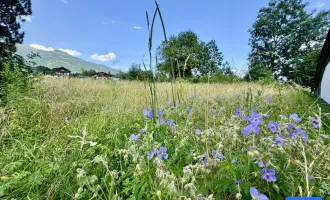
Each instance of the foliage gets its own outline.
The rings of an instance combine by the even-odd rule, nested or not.
[[[16,50],[15,43],[22,43],[24,36],[24,32],[19,32],[20,26],[19,20],[24,22],[25,18],[24,17],[32,14],[31,5],[31,0],[9,0],[11,1],[5,0],[7,1],[1,1],[0,6],[0,19],[1,23],[0,24],[0,73],[2,70],[2,63],[7,62],[12,57]]]
[[[86,70],[83,68],[82,67],[82,71],[81,75],[85,77],[89,77],[96,73],[96,71],[91,69],[92,70]]]
[[[121,71],[115,76],[123,80],[134,80],[138,81],[147,80],[149,79],[150,80],[152,76],[153,76],[151,71],[149,70],[146,71],[141,69],[141,65],[140,65],[133,63],[126,73]]]
[[[321,50],[320,49],[316,49],[307,54],[302,57],[302,61],[299,64],[295,69],[295,74],[294,81],[300,85],[304,86],[305,87],[314,88],[315,84],[315,77],[317,64],[320,54]]]
[[[269,86],[265,88],[257,84],[190,84],[182,83],[180,104],[169,101],[166,94],[170,91],[170,83],[158,84],[158,112],[153,115],[160,123],[163,118],[163,124],[153,124],[148,110],[148,118],[143,115],[142,110],[148,109],[148,89],[143,90],[143,83],[135,82],[116,82],[108,80],[93,81],[86,79],[45,79],[42,84],[36,84],[34,90],[19,96],[11,95],[11,100],[0,114],[0,158],[0,197],[7,199],[15,198],[20,199],[89,199],[93,197],[97,199],[170,199],[186,198],[235,199],[236,194],[241,194],[243,199],[251,199],[249,188],[254,187],[271,199],[282,199],[287,196],[314,195],[329,198],[329,140],[325,134],[330,123],[326,121],[329,111],[322,107],[321,113],[314,98],[301,91],[285,87],[278,88]],[[246,137],[241,133],[249,123],[243,116],[250,118],[255,111],[264,120],[257,125],[261,128],[259,134],[250,134]],[[267,182],[262,176],[261,160],[265,163],[265,168],[276,170],[276,182]],[[322,128],[315,128],[311,116],[322,120]],[[274,134],[269,126],[270,121],[278,123],[278,130]],[[288,128],[288,124],[293,124],[293,136]],[[304,136],[299,128],[307,132],[308,142]],[[286,139],[278,139],[278,134],[282,134]]]
[[[305,54],[315,49],[319,48],[322,44],[325,38],[327,30],[330,24],[330,11],[322,11],[318,12],[314,11],[309,12],[307,9],[307,3],[305,3],[301,0],[270,0],[268,7],[260,9],[256,20],[253,26],[249,31],[251,35],[250,42],[252,49],[249,57],[250,63],[250,70],[254,67],[258,67],[262,64],[267,70],[271,71],[276,79],[283,76],[290,80],[295,78],[294,70],[299,64],[299,59]]]
[[[176,77],[187,77],[192,76],[193,70],[197,70],[199,72],[204,75],[208,73],[213,73],[221,66],[223,58],[222,54],[219,50],[215,41],[213,40],[207,43],[200,41],[196,33],[189,30],[180,33],[176,36],[171,36],[168,41],[169,42],[163,41],[157,49],[157,54],[159,58],[160,62],[157,67],[159,71],[163,71],[171,74],[172,70],[170,62],[171,58],[174,66],[174,72]]]
[[[54,74],[54,73],[50,68],[43,66],[38,66],[36,67],[35,67],[33,71],[36,73],[42,73],[43,75],[50,74]]]
[[[245,77],[246,80],[259,81],[257,80],[266,79],[272,79],[272,71],[269,70],[263,63],[259,62],[257,63],[255,63],[249,70]]]

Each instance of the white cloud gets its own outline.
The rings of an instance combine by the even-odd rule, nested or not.
[[[30,44],[30,47],[34,47],[33,48],[45,51],[54,51],[55,49],[51,47],[47,47],[37,44]]]
[[[26,20],[24,21],[31,23],[32,21],[32,17],[30,16],[20,16],[21,21],[22,20]]]
[[[139,30],[141,30],[143,28],[139,26],[135,26],[132,28]]]
[[[103,21],[102,20],[101,24],[105,25],[109,24],[107,22]]]
[[[116,58],[116,55],[113,53],[107,53],[109,54],[101,55],[95,54],[91,56],[92,59],[100,61],[107,61],[112,60]]]
[[[76,57],[81,55],[81,53],[77,51],[68,49],[63,49],[61,48],[57,50],[59,50],[65,52],[70,55],[72,56],[76,56]]]
[[[68,4],[68,1],[64,0],[61,0],[63,3]]]

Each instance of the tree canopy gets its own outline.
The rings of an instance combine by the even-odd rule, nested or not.
[[[168,41],[169,42],[163,41],[157,49],[157,55],[159,58],[160,62],[157,67],[159,71],[164,71],[168,73],[172,73],[172,65],[174,68],[174,72],[176,77],[182,77],[191,76],[194,70],[196,70],[202,74],[213,73],[221,66],[223,58],[222,54],[219,50],[217,45],[215,41],[213,40],[207,43],[203,42],[198,38],[197,34],[189,30],[180,33],[176,36],[171,36]]]
[[[31,0],[1,0],[0,5],[0,63],[0,72],[1,70],[1,63],[7,59],[13,56],[16,51],[15,43],[22,43],[24,36],[24,32],[20,32],[19,29],[21,28],[20,21],[25,21],[24,16],[32,15],[31,4]]]
[[[252,70],[254,67],[259,68],[263,67],[267,70],[271,71],[273,75],[277,80],[280,77],[285,77],[290,80],[295,78],[295,68],[302,62],[301,58],[305,55],[314,50],[320,48],[322,45],[326,35],[327,30],[330,24],[330,11],[325,11],[317,12],[314,10],[309,12],[307,8],[308,4],[303,2],[302,0],[270,0],[268,6],[260,9],[256,20],[252,27],[249,31],[251,35],[250,44],[252,50],[249,56],[250,65],[249,67],[251,72],[259,70]]]

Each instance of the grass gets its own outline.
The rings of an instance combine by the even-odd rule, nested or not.
[[[308,93],[304,89],[278,85],[263,85],[255,83],[211,84],[199,84],[179,83],[175,85],[175,102],[168,102],[172,97],[172,87],[170,83],[156,83],[157,111],[164,109],[163,120],[173,120],[174,126],[169,123],[157,124],[157,113],[153,113],[155,120],[146,120],[141,111],[151,108],[149,87],[147,83],[103,80],[71,79],[43,79],[27,94],[22,95],[13,89],[7,106],[0,108],[0,197],[7,199],[121,199],[238,199],[251,199],[249,188],[254,187],[271,199],[282,199],[287,196],[307,196],[319,195],[330,199],[330,159],[329,140],[319,136],[329,135],[329,106]],[[242,131],[249,123],[236,116],[236,108],[241,107],[243,115],[250,117],[252,108],[262,115],[269,114],[270,118],[263,117],[260,134],[250,134],[246,137],[242,135]],[[261,178],[262,170],[258,165],[258,161],[266,161],[266,168],[276,170],[277,182],[268,182]],[[309,141],[304,143],[302,135],[291,139],[287,130],[288,123],[293,123],[295,132],[301,128],[307,132]],[[156,155],[149,161],[147,152],[162,147],[167,147],[168,159],[161,159]],[[312,128],[310,116],[322,119],[322,128]],[[278,122],[280,130],[276,133],[272,133],[267,126],[269,121]],[[284,146],[275,144],[274,140],[279,133],[285,136]],[[295,124],[289,116],[295,112],[302,118],[302,122]],[[135,142],[129,139],[132,134],[139,135],[139,141]],[[190,115],[187,110],[188,106],[194,109]],[[274,100],[271,104],[265,101],[270,97]],[[146,134],[140,134],[140,129],[146,129]],[[202,134],[196,135],[196,129],[200,129]],[[217,153],[224,155],[220,160]],[[211,107],[216,113],[210,113]],[[218,152],[212,155],[212,151]]]

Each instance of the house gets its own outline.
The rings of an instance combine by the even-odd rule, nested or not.
[[[54,71],[57,76],[69,76],[71,72],[71,71],[63,67],[59,67],[61,68],[53,68],[52,71]]]
[[[324,45],[319,58],[317,65],[317,67],[315,79],[315,94],[330,104],[330,28]]]
[[[109,74],[108,74],[104,72],[97,72],[99,73],[92,74],[92,78],[99,79],[105,79],[109,78]]]

